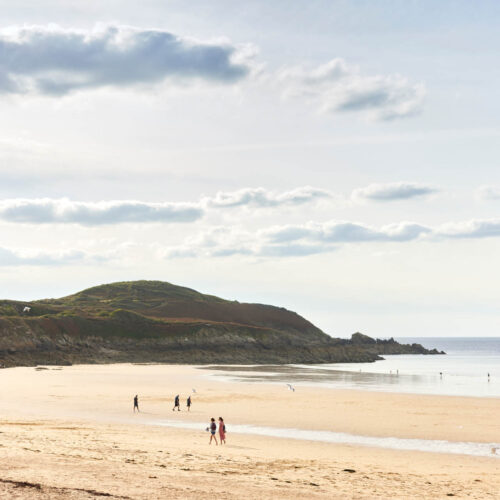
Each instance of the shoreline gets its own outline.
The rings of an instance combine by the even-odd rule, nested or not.
[[[332,431],[364,436],[424,439],[441,439],[452,441],[495,442],[500,434],[500,398],[493,398],[375,391],[360,389],[329,388],[301,385],[293,393],[280,383],[233,381],[215,377],[212,371],[201,365],[134,365],[126,363],[121,364],[57,366],[43,370],[21,367],[3,370],[0,374],[16,373],[8,383],[11,393],[22,394],[23,387],[16,386],[15,381],[27,377],[31,390],[23,396],[32,399],[32,409],[53,416],[59,407],[62,416],[71,411],[75,418],[80,416],[93,419],[106,417],[120,421],[127,413],[129,394],[139,392],[155,416],[164,416],[175,394],[180,393],[182,399],[191,394],[194,400],[193,411],[189,415],[196,414],[198,401],[203,405],[204,414],[221,411],[232,416],[233,423],[292,428],[303,430]],[[92,392],[90,376],[99,380],[100,390],[104,384],[108,392],[105,403]],[[60,394],[43,394],[44,378],[58,381],[57,387],[61,388]],[[68,404],[74,392],[84,395],[86,399]],[[160,381],[163,376],[173,379],[175,386],[165,386]],[[17,411],[31,411],[23,404],[12,407]],[[98,416],[91,409],[102,403]],[[9,398],[3,395],[4,410],[8,406]],[[133,384],[140,385],[136,389],[126,390]],[[199,391],[194,394],[190,391],[196,386]],[[481,428],[475,424],[478,418],[481,422]]]
[[[68,498],[89,499],[98,496],[139,499],[160,498],[192,498],[199,500],[208,498],[235,499],[245,498],[286,499],[299,497],[328,499],[447,498],[451,494],[457,498],[495,498],[500,484],[497,461],[481,457],[452,456],[430,453],[375,449],[269,438],[228,435],[228,446],[208,446],[206,433],[178,430],[173,433],[166,429],[143,426],[137,433],[137,426],[118,424],[93,424],[83,421],[47,421],[34,423],[24,422],[0,423],[4,447],[0,449],[1,457],[8,459],[0,462],[0,496],[33,500]]]
[[[287,364],[277,365],[259,364],[243,365],[231,364],[225,365],[213,364],[205,365],[178,363],[160,363],[152,362],[148,363],[136,362],[116,362],[111,363],[88,363],[65,365],[50,365],[42,364],[31,366],[0,367],[0,374],[4,371],[31,369],[38,371],[57,371],[74,368],[85,367],[131,366],[148,367],[176,367],[180,368],[187,367],[200,371],[207,371],[206,376],[213,377],[217,382],[233,384],[267,384],[277,386],[282,386],[287,383],[280,381],[273,381],[271,377],[264,379],[265,375],[260,380],[238,380],[239,375],[216,373],[225,371],[224,367],[239,367],[246,368],[250,367],[285,366],[293,368],[306,366],[321,366],[321,364],[301,365]],[[500,395],[479,395],[457,394],[408,391],[358,387],[350,387],[344,388],[331,385],[327,382],[305,381],[294,381],[293,386],[298,387],[316,388],[331,391],[353,391],[371,394],[372,393],[443,398],[452,398],[500,400]],[[398,376],[395,374],[387,374],[383,372],[363,372],[363,374],[375,375]],[[331,372],[357,374],[355,370],[336,370],[332,369]],[[413,374],[399,373],[399,377],[411,377]],[[332,363],[323,363],[331,367]],[[240,371],[248,373],[245,369]]]
[[[327,431],[277,427],[261,427],[250,425],[238,425],[232,424],[232,434],[243,434],[257,436],[263,436],[281,439],[290,439],[295,440],[364,447],[369,448],[379,448],[387,450],[410,451],[415,451],[427,453],[437,453],[480,457],[500,459],[500,442],[490,443],[466,442],[440,440],[408,439],[389,437],[383,438]],[[178,422],[170,420],[152,422],[145,425],[152,425],[200,431],[204,427],[204,422]]]

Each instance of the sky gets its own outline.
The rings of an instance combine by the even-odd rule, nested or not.
[[[296,311],[333,336],[346,337],[357,331],[373,336],[500,336],[500,126],[499,1],[367,0],[254,1],[98,0],[0,0],[0,298],[27,300],[63,296],[101,283],[141,279],[163,280],[233,300],[272,304]]]

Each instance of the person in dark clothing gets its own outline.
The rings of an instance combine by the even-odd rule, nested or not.
[[[134,400],[134,414],[135,412],[135,411],[139,412],[140,410],[139,411],[138,399],[138,395],[135,395],[133,402]]]
[[[191,396],[188,396],[187,401],[187,407],[188,411],[190,411],[191,403]]]
[[[217,426],[214,418],[211,418],[211,421],[208,428],[206,429],[210,431],[210,439],[209,444],[211,444],[213,439],[214,441],[215,439],[215,444],[218,445],[216,434]]]
[[[174,406],[172,410],[174,412],[176,407],[179,412],[180,410],[180,401],[179,396],[178,394],[175,398],[174,402]]]

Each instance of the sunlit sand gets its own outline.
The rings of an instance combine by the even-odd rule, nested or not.
[[[307,431],[348,434],[373,439],[428,440],[485,445],[498,442],[500,434],[500,400],[491,398],[442,397],[296,387],[295,393],[285,385],[220,381],[209,371],[187,366],[125,365],[76,366],[43,370],[24,368],[1,370],[0,440],[2,451],[0,491],[7,498],[89,498],[99,494],[131,498],[295,498],[301,496],[309,498],[406,498],[413,497],[444,498],[450,493],[459,498],[477,498],[494,497],[500,489],[500,457],[414,451],[362,444],[345,444],[307,439]],[[227,446],[209,446],[205,428],[210,418],[224,417],[227,428]],[[255,427],[279,430],[299,430],[296,436],[274,437],[250,432]],[[172,412],[173,398],[179,392],[182,412]],[[133,414],[133,397],[139,395],[140,413]],[[185,402],[190,393],[193,401],[191,412],[187,413]]]

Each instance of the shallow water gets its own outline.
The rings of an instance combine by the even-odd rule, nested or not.
[[[305,365],[294,365],[218,367],[214,375],[219,377],[237,381],[254,382],[289,383],[295,385],[309,385],[336,388],[427,394],[485,397],[500,397],[500,338],[432,338],[402,339],[398,341],[406,343],[420,342],[426,347],[445,350],[446,355],[389,355],[383,360],[372,363],[356,363]]]
[[[500,459],[500,443],[455,442],[440,440],[409,439],[389,437],[374,437],[327,431],[303,430],[288,428],[281,428],[233,424],[229,430],[231,433],[248,434],[272,437],[313,441],[318,441],[327,443],[344,444],[360,446],[376,447],[399,450],[457,454],[488,457]],[[207,424],[201,423],[166,420],[152,421],[149,424],[154,425],[199,430],[205,429]]]

